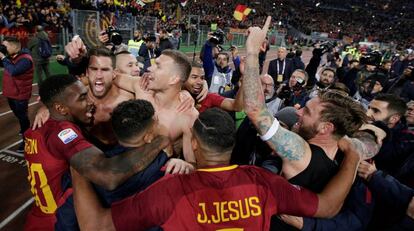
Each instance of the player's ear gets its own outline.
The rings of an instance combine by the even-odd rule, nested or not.
[[[195,152],[198,148],[198,142],[196,138],[195,139],[194,134],[191,139],[192,150],[193,149]]]
[[[55,102],[54,104],[53,102],[53,107],[59,114],[63,115],[67,115],[69,111],[69,108],[63,104],[59,102]]]

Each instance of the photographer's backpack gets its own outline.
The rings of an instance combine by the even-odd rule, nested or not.
[[[52,47],[49,40],[45,39],[40,39],[39,37],[39,44],[38,53],[40,57],[45,58],[45,59],[50,57],[51,56],[53,51],[52,52]]]

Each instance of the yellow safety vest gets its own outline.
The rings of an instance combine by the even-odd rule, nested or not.
[[[139,50],[143,42],[143,40],[142,39],[137,42],[136,42],[133,40],[129,40],[128,43],[128,51],[132,54],[137,57],[138,55]]]

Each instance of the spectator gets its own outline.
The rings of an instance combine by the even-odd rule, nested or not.
[[[291,59],[286,59],[287,51],[288,50],[284,47],[279,47],[278,50],[277,56],[278,58],[271,61],[270,61],[269,65],[268,74],[273,78],[275,83],[275,87],[279,86],[283,81],[287,81],[290,77],[292,74],[294,70],[294,64]]]
[[[45,78],[49,78],[50,74],[49,67],[49,57],[42,57],[40,52],[39,49],[41,45],[42,41],[40,40],[45,40],[50,46],[50,41],[47,34],[42,26],[38,25],[37,27],[36,25],[36,30],[35,37],[30,40],[28,44],[28,48],[30,49],[35,65],[36,74],[40,83],[41,82],[43,81],[43,73],[45,74]]]
[[[156,47],[156,39],[155,35],[150,34],[152,35],[147,35],[144,39],[145,42],[141,45],[138,53],[139,55],[140,56],[144,58],[144,66],[143,71],[146,72],[148,68],[154,64],[155,64],[155,59],[159,56],[159,52],[157,48]]]
[[[407,132],[407,125],[404,116],[407,109],[406,103],[402,99],[397,96],[389,94],[379,94],[370,103],[368,108],[367,115],[374,121],[378,121],[384,123],[390,130],[386,140],[383,144],[378,154],[374,159],[378,168],[394,176],[404,163],[408,156],[412,155],[414,148],[414,134]]]
[[[222,94],[226,91],[230,90],[234,87],[232,83],[233,69],[229,66],[230,58],[229,54],[225,52],[219,52],[215,59],[213,53],[213,48],[215,48],[218,44],[208,39],[203,46],[203,67],[205,71],[206,80],[209,85],[209,92]],[[236,68],[239,64],[235,64]],[[232,61],[238,60],[237,58]]]
[[[3,94],[7,99],[10,108],[19,121],[20,127],[19,135],[21,136],[22,140],[17,150],[20,153],[24,152],[24,147],[23,134],[30,126],[30,122],[28,116],[28,103],[32,93],[33,71],[33,61],[29,51],[21,48],[21,43],[16,37],[6,37],[2,43],[5,47],[7,51],[7,55],[0,52],[0,58],[1,62],[4,67],[3,82]]]
[[[168,49],[172,49],[174,48],[172,44],[169,39],[169,35],[166,29],[161,29],[159,35],[159,41],[158,48],[160,53],[164,50]]]

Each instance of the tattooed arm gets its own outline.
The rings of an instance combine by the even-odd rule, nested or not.
[[[361,156],[361,159],[365,160],[373,158],[379,151],[381,147],[381,144],[376,143],[376,141],[375,136],[367,132],[363,131],[358,131],[351,139],[351,141],[354,147]]]
[[[383,130],[373,125],[369,124],[364,124],[360,129],[360,130],[355,133],[351,139],[354,147],[360,154],[362,160],[372,159],[379,151],[382,145],[382,140],[385,138],[386,134]]]
[[[94,146],[79,152],[72,157],[69,164],[80,173],[94,183],[100,185],[109,190],[113,190],[131,176],[147,167],[155,158],[158,154],[169,142],[168,138],[160,136],[156,138],[150,143],[145,145],[128,151],[122,154],[110,158],[106,158],[103,152]]]
[[[256,27],[252,28],[249,28],[249,35],[246,42],[246,48],[247,52],[245,72],[242,86],[244,97],[244,108],[246,113],[257,129],[260,135],[264,135],[271,127],[275,119],[267,109],[265,105],[264,95],[261,86],[259,76],[259,70],[258,57],[259,49],[266,35],[271,18],[269,16],[262,30]],[[288,166],[289,167],[295,169],[296,174],[302,170],[309,164],[311,152],[308,143],[298,135],[279,126],[275,134],[267,141],[269,145],[284,161],[284,172]]]

